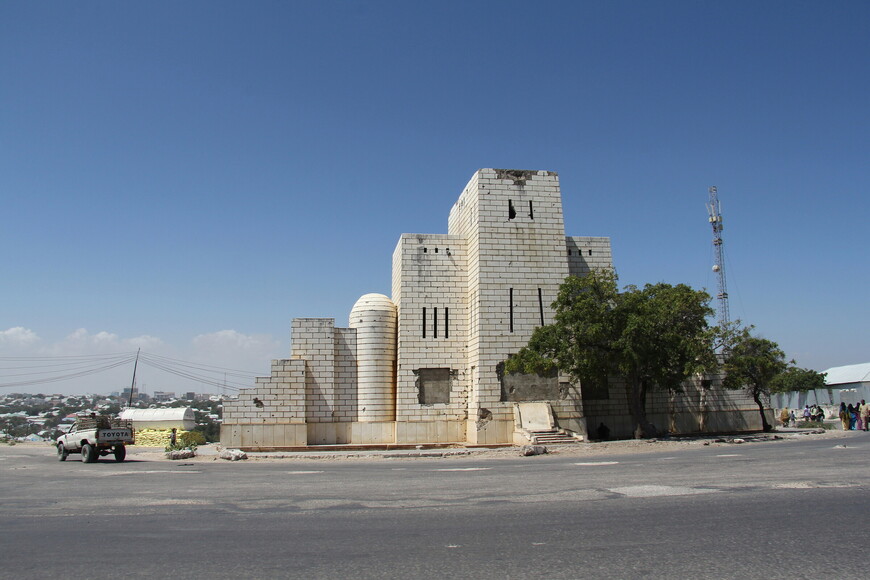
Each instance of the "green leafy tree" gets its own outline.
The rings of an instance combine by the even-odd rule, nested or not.
[[[196,432],[201,433],[205,442],[215,442],[220,441],[220,424],[209,419],[207,422],[197,424],[194,430]]]
[[[723,386],[728,389],[747,389],[758,407],[764,432],[772,431],[772,426],[768,423],[765,413],[765,400],[769,397],[776,378],[785,372],[788,367],[784,353],[776,342],[751,335],[751,329],[747,328],[737,335],[725,354]]]
[[[809,390],[822,389],[826,388],[826,373],[820,373],[814,370],[801,368],[793,365],[793,360],[791,365],[782,372],[773,378],[770,385],[770,393],[780,393],[796,391],[804,392]]]
[[[694,373],[715,364],[713,345],[715,333],[706,320],[714,313],[709,305],[709,295],[685,285],[649,284],[641,288],[629,285],[620,293],[615,274],[609,271],[598,271],[581,278],[569,276],[562,285],[553,306],[555,315],[553,324],[537,328],[526,347],[506,362],[508,372],[545,373],[556,367],[581,384],[607,385],[611,377],[623,379],[630,392],[629,411],[633,420],[635,438],[655,437],[658,429],[646,418],[646,394],[655,389],[680,391],[682,383]]]

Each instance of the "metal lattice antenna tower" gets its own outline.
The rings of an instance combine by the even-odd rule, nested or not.
[[[710,222],[713,232],[713,244],[715,252],[715,262],[712,269],[717,274],[718,284],[718,292],[717,296],[719,303],[719,324],[723,326],[727,325],[730,321],[725,270],[724,249],[722,237],[723,222],[717,192],[717,188],[714,186],[709,188],[709,200],[707,207]]]

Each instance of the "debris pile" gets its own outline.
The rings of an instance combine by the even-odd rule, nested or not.
[[[181,450],[173,450],[165,453],[166,458],[172,460],[187,459],[191,458],[196,457],[196,451],[189,449],[185,449]]]
[[[247,454],[243,451],[236,449],[226,449],[220,452],[219,457],[226,460],[233,461],[244,460],[248,458]]]
[[[548,448],[544,446],[538,445],[523,445],[520,449],[520,456],[531,456],[544,454],[548,454]]]

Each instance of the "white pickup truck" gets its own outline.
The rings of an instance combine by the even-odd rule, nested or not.
[[[81,453],[83,463],[94,463],[101,457],[113,452],[116,462],[124,461],[126,454],[126,445],[134,444],[134,434],[131,421],[112,419],[108,417],[91,415],[87,417],[78,417],[69,432],[59,437],[56,442],[58,461],[65,461],[70,453]]]

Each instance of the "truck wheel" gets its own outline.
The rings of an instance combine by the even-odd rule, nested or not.
[[[91,463],[96,462],[98,458],[98,454],[94,448],[89,444],[84,444],[81,449],[82,461],[85,463]]]
[[[126,454],[126,449],[124,445],[119,445],[114,448],[114,456],[116,462],[121,462],[125,460]]]
[[[70,453],[63,447],[65,446],[61,443],[57,443],[57,455],[59,461],[65,461]]]

